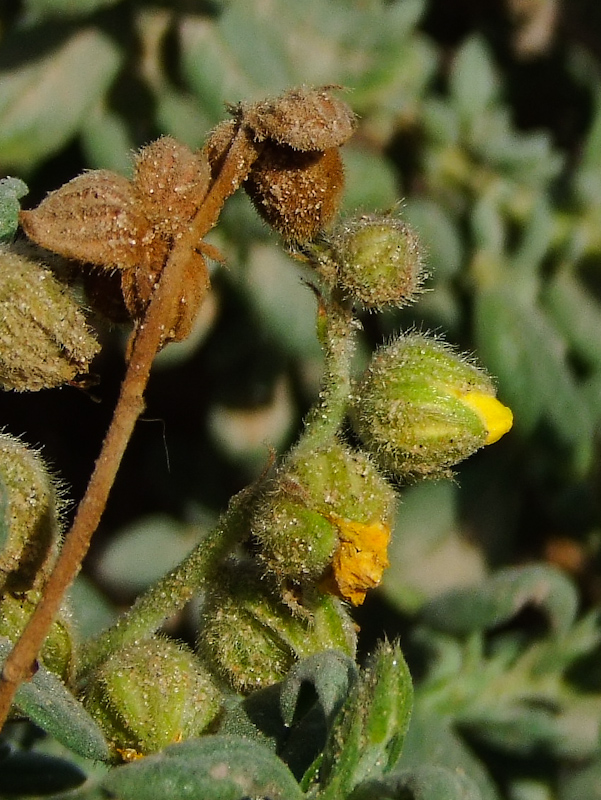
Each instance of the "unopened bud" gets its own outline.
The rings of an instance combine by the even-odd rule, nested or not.
[[[365,375],[356,388],[352,413],[353,423],[363,442],[383,468],[402,478],[448,475],[450,467],[466,458],[484,445],[497,441],[512,425],[512,412],[496,399],[493,383],[485,372],[459,355],[447,344],[420,334],[411,334],[399,338],[377,350]]]
[[[356,642],[355,626],[338,599],[315,592],[309,592],[302,607],[302,614],[297,613],[281,600],[270,593],[266,582],[245,566],[231,569],[227,577],[220,576],[220,584],[209,589],[201,623],[198,646],[205,662],[238,691],[247,692],[279,682],[300,658],[330,649],[338,649],[354,657]]]
[[[88,371],[91,361],[100,348],[88,327],[81,309],[73,298],[47,268],[2,246],[0,250],[0,384],[3,388],[21,391],[34,391],[61,385]]]
[[[377,308],[389,305],[400,307],[413,301],[421,289],[424,277],[421,250],[417,235],[408,225],[393,216],[364,216],[341,223],[328,238],[330,251],[321,262],[320,267],[325,278],[332,285],[340,288],[346,296],[368,308]]]
[[[0,549],[0,596],[6,592],[25,592],[40,585],[51,567],[57,551],[59,536],[59,528],[55,487],[39,454],[8,434],[0,434],[0,479],[4,503],[2,511],[3,545]]]
[[[221,703],[221,695],[214,683],[191,652],[169,639],[157,637],[131,645],[109,657],[90,677],[83,699],[84,705],[104,731],[115,752],[126,759],[158,751],[172,743],[200,735],[218,714]]]

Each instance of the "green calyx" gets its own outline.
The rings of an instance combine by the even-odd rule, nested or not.
[[[398,477],[405,478],[449,475],[450,468],[486,444],[496,440],[511,427],[511,412],[496,400],[493,383],[485,372],[460,356],[447,344],[420,334],[411,334],[399,338],[377,350],[365,375],[356,387],[351,416],[357,433],[381,466]]]
[[[400,307],[412,302],[421,290],[424,277],[421,248],[417,235],[406,223],[390,215],[366,215],[343,221],[327,238],[327,246],[318,259],[319,269],[327,283],[338,288],[345,296],[367,308],[378,308],[388,306]]]
[[[303,585],[320,580],[331,566],[341,543],[341,532],[346,523],[368,526],[377,523],[387,527],[391,524],[395,503],[394,491],[380,474],[365,453],[353,451],[334,438],[329,445],[309,451],[302,449],[292,455],[276,476],[274,488],[267,496],[253,519],[252,532],[260,547],[260,556],[269,572],[280,582],[290,581]]]
[[[101,727],[112,746],[115,756],[128,760],[160,750],[169,744],[201,734],[218,714],[221,706],[221,694],[211,678],[191,652],[175,642],[163,637],[157,637],[130,645],[107,659],[90,677],[84,692],[83,703]]]
[[[282,680],[296,661],[303,657],[329,649],[338,649],[350,656],[354,656],[356,641],[355,626],[340,602],[331,596],[309,591],[304,599],[301,615],[269,591],[268,585],[246,564],[239,564],[230,568],[220,579],[219,585],[209,589],[202,616],[198,646],[201,656],[210,669],[238,691],[247,692],[270,685]]]

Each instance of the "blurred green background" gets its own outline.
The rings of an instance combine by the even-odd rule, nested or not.
[[[426,600],[449,588],[474,584],[499,566],[545,560],[575,576],[585,608],[601,600],[600,562],[599,439],[601,412],[601,7],[591,0],[233,0],[154,2],[107,0],[7,0],[0,4],[0,171],[28,182],[27,208],[85,168],[109,168],[128,174],[131,151],[165,133],[200,148],[210,128],[226,116],[225,104],[264,97],[298,84],[339,84],[359,118],[358,132],[344,150],[348,182],[344,212],[396,209],[420,232],[427,256],[429,290],[412,309],[364,316],[363,355],[398,328],[414,327],[437,332],[477,357],[497,379],[499,396],[515,413],[514,431],[461,466],[454,481],[405,487],[386,583],[357,614],[367,646],[385,631],[393,636]],[[294,440],[319,386],[321,356],[314,332],[315,301],[296,266],[242,195],[231,198],[211,239],[227,257],[227,267],[212,267],[215,288],[190,342],[169,346],[156,362],[147,396],[147,409],[133,437],[85,571],[95,590],[121,604],[188,552],[235,492],[263,470],[271,446],[282,453]],[[38,446],[68,485],[74,503],[82,494],[111,415],[123,369],[125,332],[96,321],[105,346],[95,366],[100,382],[87,393],[71,387],[28,395],[0,395],[0,425]]]

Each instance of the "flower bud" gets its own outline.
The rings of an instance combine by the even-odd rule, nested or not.
[[[421,289],[424,277],[421,251],[417,235],[408,225],[393,216],[361,216],[343,223],[336,228],[328,238],[331,251],[320,263],[320,270],[327,281],[333,286],[339,287],[345,295],[369,308],[377,308],[388,305],[401,306],[412,302]]]
[[[87,326],[81,309],[65,288],[59,283],[51,272],[39,263],[2,247],[0,251],[0,383],[3,388],[21,391],[35,391],[64,384],[87,372],[93,358],[100,349],[96,340]]]
[[[299,457],[294,455],[283,467],[276,479],[274,488],[267,496],[253,519],[252,531],[261,548],[260,557],[281,585],[288,581],[302,585],[321,582],[323,590],[334,591],[357,605],[363,601],[366,590],[378,584],[383,570],[388,564],[386,553],[395,503],[395,493],[364,453],[354,452],[334,440],[330,445]]]
[[[338,599],[312,591],[304,598],[303,615],[297,614],[279,598],[270,594],[266,582],[262,580],[245,564],[231,568],[225,578],[221,575],[219,586],[212,587],[208,592],[201,623],[198,646],[205,662],[238,691],[247,692],[276,683],[283,678],[298,659],[329,649],[338,649],[353,657],[357,639],[354,625]]]
[[[344,186],[344,174],[342,161],[338,148],[334,147],[323,151],[302,152],[285,145],[277,145],[268,143],[253,166],[244,186],[256,209],[266,222],[290,242],[306,242],[313,238],[331,222],[338,210]]]
[[[383,468],[402,478],[448,475],[450,467],[466,458],[482,446],[496,441],[512,427],[512,412],[495,398],[494,386],[486,373],[460,356],[447,344],[420,334],[411,334],[399,338],[377,350],[365,375],[356,388],[352,411],[353,424],[363,442]]]
[[[71,630],[71,616],[67,607],[63,606],[51,627],[40,653],[40,659],[46,668],[58,676],[65,684],[69,685],[73,676],[73,642]],[[0,599],[0,637],[5,637],[14,644],[23,631],[41,598],[41,591],[30,591],[23,594],[4,593]]]
[[[161,750],[169,744],[201,734],[218,714],[222,697],[214,683],[191,652],[169,639],[157,637],[130,645],[112,655],[91,675],[83,697],[84,705],[104,731],[115,752],[127,759]]]
[[[0,549],[0,596],[8,592],[19,593],[40,586],[51,567],[57,551],[60,532],[59,528],[55,487],[39,454],[8,434],[0,434],[0,480],[3,503],[1,524],[4,532],[3,545]]]

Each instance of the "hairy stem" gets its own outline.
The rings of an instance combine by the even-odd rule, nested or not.
[[[60,606],[64,595],[78,573],[104,509],[121,461],[137,420],[144,407],[143,397],[153,360],[163,342],[171,320],[177,318],[176,309],[181,300],[181,288],[191,257],[200,265],[199,281],[208,288],[209,283],[205,262],[196,250],[202,238],[214,225],[225,201],[245,178],[241,167],[247,172],[259,152],[249,144],[248,132],[241,125],[233,136],[226,157],[188,231],[174,246],[135,337],[129,362],[113,417],[84,496],[79,505],[71,528],[66,537],[55,565],[45,584],[42,598],[18,641],[6,660],[0,676],[0,729],[4,724],[16,691],[21,683],[31,677],[35,670],[35,661]]]

